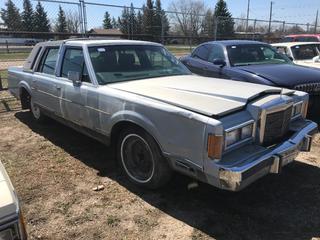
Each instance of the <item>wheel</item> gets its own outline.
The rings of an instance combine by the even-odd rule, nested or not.
[[[34,102],[32,97],[30,97],[30,110],[34,119],[38,122],[44,122],[46,120],[46,116],[42,114],[41,110]]]
[[[117,146],[117,157],[124,172],[132,182],[140,186],[151,189],[156,189],[166,184],[171,179],[172,171],[166,159],[161,154],[159,146],[153,138],[143,130],[136,128],[132,128],[121,131]]]

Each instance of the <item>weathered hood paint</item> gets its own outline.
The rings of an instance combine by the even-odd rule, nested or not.
[[[209,116],[222,116],[242,108],[247,104],[249,100],[265,93],[280,93],[282,89],[263,85],[254,84],[213,78],[202,77],[194,75],[184,75],[182,76],[178,76],[162,77],[144,80],[137,80],[119,83],[110,84],[104,87],[108,87],[136,94],[153,99],[157,100],[199,113]],[[286,90],[287,95],[290,91]]]
[[[11,183],[9,178],[1,162],[0,163],[0,225],[2,220],[6,218],[16,214],[18,210],[18,201],[15,194],[14,195],[14,190]]]

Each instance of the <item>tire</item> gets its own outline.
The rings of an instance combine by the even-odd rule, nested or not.
[[[30,95],[30,111],[32,116],[35,121],[41,123],[45,122],[46,118],[46,117],[42,112],[40,108],[35,104],[32,97]]]
[[[138,128],[129,128],[121,132],[117,142],[117,158],[123,171],[130,181],[139,186],[150,189],[156,189],[165,185],[171,178],[173,172],[165,158],[161,154],[160,148],[152,136],[151,136],[144,131]]]

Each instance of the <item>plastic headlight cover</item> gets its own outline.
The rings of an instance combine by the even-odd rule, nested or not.
[[[240,128],[229,132],[226,132],[226,138],[225,136],[226,146],[234,145],[232,144],[234,144],[240,140],[240,136],[241,130]]]
[[[252,137],[253,131],[253,124],[249,124],[245,126],[244,126],[241,131],[241,138],[242,140]]]

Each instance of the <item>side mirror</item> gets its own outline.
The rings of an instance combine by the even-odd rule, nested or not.
[[[292,62],[294,60],[293,57],[286,55]]]
[[[81,77],[79,72],[71,71],[69,71],[68,74],[68,79],[72,81],[74,86],[78,87],[81,86]]]
[[[219,65],[220,67],[224,67],[226,64],[225,60],[221,59],[214,59],[212,63],[215,65]]]

